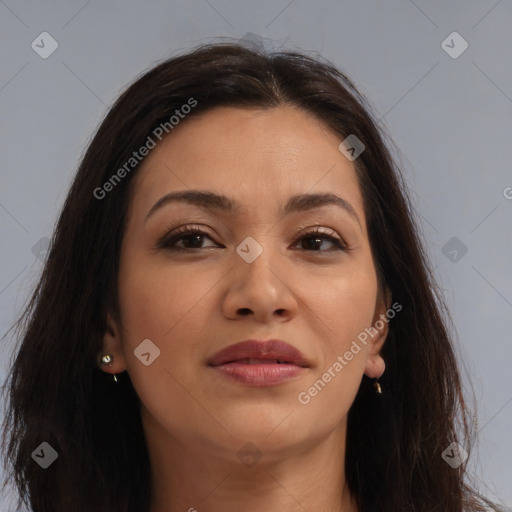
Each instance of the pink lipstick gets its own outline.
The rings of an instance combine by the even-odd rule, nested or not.
[[[279,340],[260,341],[256,340],[247,340],[227,347],[214,354],[208,361],[209,366],[226,377],[244,384],[256,387],[266,387],[276,385],[298,377],[309,367],[308,362],[298,350],[286,342]]]

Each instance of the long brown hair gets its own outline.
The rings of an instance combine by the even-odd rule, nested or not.
[[[6,386],[9,402],[4,428],[4,448],[13,479],[21,497],[36,512],[147,512],[150,492],[149,461],[139,411],[139,400],[127,373],[120,374],[117,386],[97,366],[108,311],[119,320],[117,285],[120,248],[137,165],[127,169],[126,163],[163,122],[171,133],[170,117],[193,97],[195,104],[188,117],[220,105],[263,109],[288,104],[313,114],[342,139],[352,133],[366,145],[364,151],[354,162],[363,196],[370,241],[380,283],[389,287],[394,300],[402,304],[402,311],[390,324],[388,337],[381,352],[387,367],[380,381],[385,393],[377,398],[366,375],[349,412],[346,454],[346,477],[361,511],[398,512],[454,512],[486,510],[485,504],[499,510],[467,483],[466,462],[454,469],[442,458],[443,450],[456,441],[469,453],[473,438],[472,421],[462,393],[461,380],[450,332],[451,321],[423,247],[404,180],[391,155],[370,104],[347,76],[323,59],[296,52],[267,53],[232,44],[204,45],[186,54],[168,59],[141,76],[116,101],[88,146],[59,217],[42,276],[15,327],[20,343]],[[47,442],[57,451],[59,460],[43,471],[30,455],[41,442]],[[105,195],[98,192],[123,165],[126,170]]]

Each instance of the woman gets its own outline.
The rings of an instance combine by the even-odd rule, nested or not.
[[[156,66],[125,91],[105,118],[84,157],[62,211],[40,283],[17,324],[22,342],[9,379],[9,409],[4,432],[6,449],[21,496],[37,512],[61,511],[94,512],[245,511],[478,511],[499,509],[469,486],[465,470],[472,438],[445,310],[418,235],[404,184],[365,101],[348,78],[329,64],[297,53],[265,54],[229,44],[207,45]]]

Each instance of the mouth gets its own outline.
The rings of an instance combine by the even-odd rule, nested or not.
[[[296,348],[281,340],[270,340],[266,341],[248,340],[227,347],[213,355],[208,361],[208,366],[221,375],[233,381],[256,387],[266,387],[276,385],[300,377],[309,367],[309,363]]]

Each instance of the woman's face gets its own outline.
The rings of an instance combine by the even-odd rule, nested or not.
[[[387,333],[387,325],[355,350],[353,342],[385,313],[387,305],[378,297],[377,278],[369,243],[362,197],[353,164],[337,149],[341,140],[313,116],[288,105],[262,111],[222,107],[185,120],[147,156],[134,182],[134,195],[128,214],[119,270],[120,325],[109,318],[112,330],[105,335],[105,349],[114,354],[114,365],[104,370],[117,373],[127,370],[142,404],[142,417],[147,436],[209,451],[236,461],[237,451],[249,442],[268,455],[283,456],[289,450],[306,450],[337,428],[342,436],[346,425],[346,416],[358,390],[363,374],[376,378],[384,372],[384,363],[378,354]],[[301,353],[301,360],[282,351],[282,346],[250,345],[215,358],[219,351],[244,340],[282,340]],[[202,202],[178,200],[158,202],[168,194],[192,191],[223,197]],[[201,235],[175,236],[184,227],[200,229]],[[341,198],[338,204],[321,198],[327,194]]]

